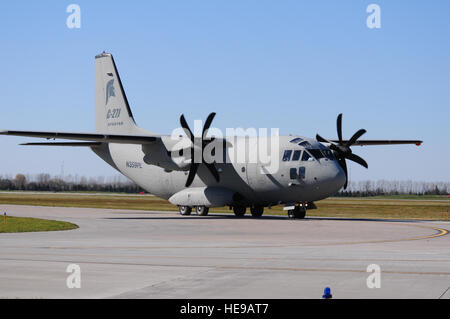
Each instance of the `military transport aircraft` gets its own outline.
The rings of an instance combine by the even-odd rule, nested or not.
[[[23,145],[89,147],[108,164],[152,194],[168,200],[179,208],[180,215],[190,215],[194,206],[198,216],[207,215],[210,207],[230,206],[236,216],[243,216],[249,206],[252,216],[257,217],[262,215],[265,207],[283,204],[290,218],[305,218],[306,210],[316,208],[313,202],[331,196],[347,185],[348,177],[346,159],[351,160],[367,168],[366,161],[352,152],[351,146],[395,144],[422,144],[421,140],[358,140],[366,131],[362,128],[346,141],[342,136],[342,113],[337,118],[337,140],[326,139],[317,134],[315,139],[298,136],[272,136],[264,138],[266,143],[276,142],[270,152],[270,164],[276,163],[275,169],[268,169],[267,162],[247,160],[256,151],[255,147],[263,138],[258,136],[210,137],[206,136],[216,113],[211,113],[205,122],[201,137],[194,136],[183,114],[179,121],[185,134],[173,135],[159,135],[141,128],[136,125],[112,55],[104,52],[95,57],[96,100],[95,105],[96,133],[43,132],[39,131],[1,131],[0,134],[41,138],[75,140],[74,142],[57,142],[27,143]],[[246,153],[243,160],[229,160],[233,153]],[[250,146],[241,150],[236,146],[243,141]],[[205,155],[208,148],[210,156]]]

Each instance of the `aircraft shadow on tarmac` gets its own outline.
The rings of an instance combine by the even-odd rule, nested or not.
[[[211,215],[205,216],[192,215],[190,216],[149,216],[135,217],[137,216],[129,217],[108,217],[104,219],[121,220],[190,220],[194,219],[196,220],[203,219],[201,220],[208,219],[233,219],[240,220],[244,219],[261,220],[277,220],[288,219],[288,217],[282,216],[268,216],[260,217],[256,218],[251,216],[247,216],[237,217],[233,215],[209,214]]]
[[[108,217],[104,219],[119,220],[189,220],[196,219],[194,220],[203,219],[233,219],[240,220],[245,219],[250,220],[289,220],[301,222],[312,221],[354,221],[377,222],[405,222],[412,223],[431,222],[436,220],[423,220],[401,219],[363,218],[351,218],[329,217],[307,217],[304,219],[290,219],[286,216],[280,216],[270,215],[258,217],[247,216],[237,217],[233,215],[223,214],[210,214],[207,216],[200,216],[196,215],[186,216],[146,216],[138,217],[134,216],[126,217]]]

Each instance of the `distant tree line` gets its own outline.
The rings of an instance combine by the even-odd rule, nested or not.
[[[81,192],[85,191],[94,192],[110,192],[133,193],[139,193],[145,191],[133,182],[121,176],[117,176],[106,178],[105,177],[89,178],[69,175],[64,177],[58,176],[51,176],[50,174],[42,173],[43,174],[31,175],[17,174],[14,178],[7,175],[0,175],[0,190],[17,191],[43,191],[62,192],[60,191]]]
[[[341,189],[336,196],[349,197],[379,196],[386,195],[447,195],[450,191],[450,182],[435,182],[413,181],[410,180],[406,181],[395,181],[383,180],[373,181],[367,180],[365,181],[349,182],[348,186],[346,190]]]
[[[130,193],[139,193],[145,191],[133,182],[120,175],[104,178],[106,177],[87,178],[83,176],[74,175],[60,176],[51,176],[50,174],[42,173],[43,174],[31,175],[18,174],[14,177],[7,175],[0,175],[0,190],[17,191],[50,191],[54,192],[67,191],[113,192]],[[335,196],[350,197],[375,196],[388,195],[402,195],[406,194],[415,195],[446,195],[450,193],[450,182],[399,181],[380,180],[376,181],[350,181],[346,190],[341,189]]]

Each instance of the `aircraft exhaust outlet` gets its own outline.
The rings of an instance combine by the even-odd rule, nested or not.
[[[233,191],[229,189],[220,187],[195,187],[191,188],[188,188],[178,192],[169,198],[169,202],[174,205],[181,206],[196,206],[215,207],[219,207],[223,206],[232,205],[234,201],[233,199],[234,195]]]

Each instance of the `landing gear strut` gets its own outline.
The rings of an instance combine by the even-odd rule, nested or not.
[[[304,219],[306,215],[306,208],[305,208],[301,206],[294,206],[296,207],[292,210],[288,210],[288,217],[292,219]]]
[[[246,207],[244,206],[234,206],[233,209],[235,216],[240,217],[244,216],[246,211]]]

